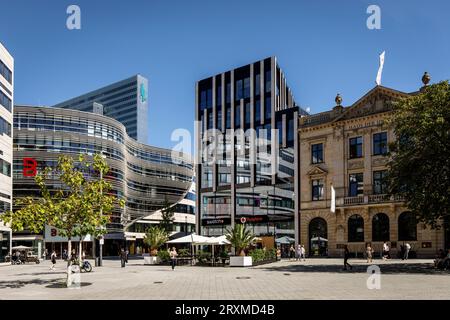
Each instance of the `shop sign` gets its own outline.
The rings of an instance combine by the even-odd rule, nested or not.
[[[266,215],[256,215],[252,216],[244,216],[236,217],[235,221],[238,223],[243,223],[241,224],[250,223],[265,223],[269,222],[268,216]]]
[[[227,225],[231,224],[231,218],[218,218],[216,219],[202,219],[202,226],[223,225]]]

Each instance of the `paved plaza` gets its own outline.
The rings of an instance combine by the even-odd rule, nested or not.
[[[432,269],[432,260],[392,260],[388,261],[374,260],[374,264],[379,266],[381,271],[380,289],[367,289],[367,280],[370,275],[366,272],[368,265],[364,260],[350,260],[354,268],[350,271],[342,271],[342,259],[310,259],[305,262],[291,261],[284,261],[247,268],[179,266],[173,271],[167,266],[144,265],[142,259],[130,260],[126,268],[121,268],[119,260],[104,260],[104,267],[95,267],[91,273],[83,273],[81,280],[82,286],[78,289],[68,289],[63,286],[65,279],[65,263],[58,260],[55,271],[49,270],[50,262],[45,261],[38,265],[32,264],[13,266],[0,266],[0,299],[165,299],[169,300],[188,299],[244,299],[255,300],[278,299],[283,300],[300,299],[450,299],[450,272]]]

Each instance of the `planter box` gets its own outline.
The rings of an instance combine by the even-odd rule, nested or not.
[[[228,259],[230,259],[230,267],[243,267],[252,266],[252,257],[250,256],[232,256]]]
[[[156,256],[146,256],[148,255],[144,256],[144,264],[146,265],[150,265],[159,264],[159,262],[160,262],[158,257]]]

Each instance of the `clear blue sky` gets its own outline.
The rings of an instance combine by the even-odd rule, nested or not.
[[[382,85],[409,92],[419,89],[423,72],[428,70],[434,82],[450,78],[450,0],[425,1],[419,0],[341,0],[290,1],[248,0],[129,0],[125,1],[57,0],[21,1],[1,0],[0,39],[15,57],[15,103],[50,105],[139,73],[149,78],[149,144],[171,148],[170,134],[174,128],[186,128],[192,131],[194,115],[194,89],[196,80],[273,55],[277,56],[298,104],[316,113],[333,107],[335,94],[340,91],[346,105],[351,104],[373,87],[378,67],[378,54],[387,50]],[[66,9],[72,3],[81,7],[82,29],[70,31],[66,28]],[[381,6],[381,30],[370,30],[366,28],[367,8],[371,3]]]

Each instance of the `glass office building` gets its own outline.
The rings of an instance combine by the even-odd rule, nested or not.
[[[14,89],[14,59],[3,45],[0,42],[0,215],[4,212],[10,210],[12,202],[12,177],[11,172],[12,156],[12,132]],[[0,221],[0,264],[5,262],[5,257],[11,254],[11,229]]]
[[[107,228],[108,233],[105,237],[105,254],[116,255],[119,247],[127,238],[126,232],[140,219],[156,214],[164,206],[166,201],[174,205],[185,199],[193,183],[194,170],[190,156],[183,154],[174,155],[171,150],[145,145],[128,136],[124,126],[119,122],[108,117],[93,113],[74,110],[49,107],[15,106],[14,115],[14,158],[12,172],[14,179],[13,189],[14,197],[41,196],[33,177],[23,176],[24,158],[36,159],[38,171],[46,167],[56,167],[58,157],[63,153],[76,157],[80,154],[85,154],[89,157],[96,153],[103,153],[110,167],[110,171],[106,177],[112,184],[112,193],[125,200],[125,208],[116,207]],[[174,222],[180,225],[187,223],[193,226],[196,223],[194,219],[185,220],[183,216]],[[56,178],[50,182],[50,189],[60,181]],[[24,239],[25,235],[14,233],[14,239],[19,238]],[[46,244],[52,242],[48,235],[44,235]],[[86,173],[93,176],[93,171]],[[59,247],[54,248],[59,251]]]
[[[298,196],[299,184],[297,164],[299,146],[297,137],[298,117],[307,113],[297,106],[275,56],[198,81],[196,85],[196,133],[197,221],[197,231],[203,235],[221,235],[237,223],[245,223],[261,240],[267,248],[273,247],[276,238],[283,236],[298,238],[298,215],[299,209]]]
[[[129,78],[104,87],[57,104],[52,107],[67,108],[83,111],[99,113],[117,120],[125,126],[128,136],[144,144],[148,142],[148,110],[149,106],[148,101],[148,80],[139,74]]]

